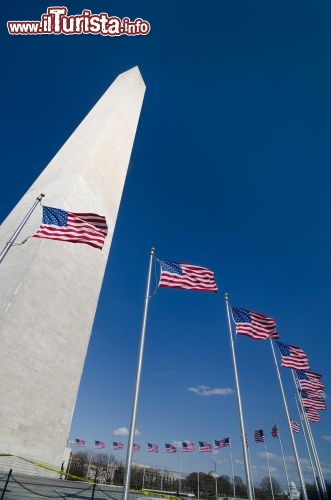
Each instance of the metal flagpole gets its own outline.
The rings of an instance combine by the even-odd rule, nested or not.
[[[316,464],[313,463],[312,457],[309,446],[307,438],[307,436],[304,424],[303,416],[301,410],[300,412],[299,403],[297,397],[295,397],[297,408],[300,419],[302,429],[306,445],[311,466],[314,478],[315,485],[317,493],[319,500],[321,500],[320,490],[319,487],[317,479],[318,473]]]
[[[163,490],[163,481],[164,471],[164,467],[162,464],[161,475],[161,483],[160,488],[162,492]]]
[[[278,432],[278,437],[281,451],[283,462],[285,473],[288,487],[288,491],[290,494],[290,486],[288,474],[286,465],[285,458],[283,450],[282,441],[281,442],[280,432],[276,416],[275,419],[275,420]]]
[[[227,314],[228,326],[233,366],[237,397],[238,409],[239,412],[240,426],[242,438],[243,454],[247,487],[248,500],[253,500],[252,486],[250,473],[249,466],[249,460],[245,440],[246,435],[245,430],[243,415],[241,399],[239,383],[236,360],[234,346],[232,330],[230,315],[228,293],[226,293],[225,296],[226,310]]]
[[[321,486],[323,493],[325,499],[328,500],[328,494],[321,465],[318,456],[316,447],[312,433],[308,420],[307,416],[304,412],[304,417],[305,419],[307,432],[309,437],[312,449],[313,455],[314,456],[316,465],[319,472],[319,477]]]
[[[199,452],[198,450],[196,451],[197,457],[197,488],[198,500],[200,499],[200,476],[199,459]]]
[[[145,474],[147,463],[147,456],[145,452],[145,458],[143,470],[142,486],[142,490],[144,490],[145,482]]]
[[[271,490],[272,498],[274,500],[274,494],[272,482],[271,473],[270,468],[269,461],[267,453],[265,438],[264,439],[264,445],[266,457],[267,464],[269,476],[270,486]]]
[[[13,245],[17,237],[35,209],[45,195],[44,193],[41,193],[36,199],[34,203],[19,225],[13,234],[10,239],[6,244],[4,248],[0,253],[0,263],[1,263]]]
[[[326,500],[328,499],[328,494],[323,474],[317,451],[311,430],[305,410],[303,404],[301,394],[299,390],[299,383],[292,369],[292,374],[295,385],[300,406],[306,427],[307,432],[311,447],[318,474],[323,495]]]
[[[181,453],[182,453],[180,449],[179,450],[179,489],[178,493],[180,494],[181,490]]]
[[[252,492],[253,496],[253,500],[255,500],[256,496],[255,494],[255,490],[253,474],[252,465],[251,461],[250,452],[248,444],[248,440],[246,443],[246,436],[245,438],[246,445],[247,447],[247,451],[249,462],[249,466],[251,478]]]
[[[233,459],[231,443],[231,439],[229,439],[230,447],[229,445],[230,456],[231,464],[232,476],[233,488],[233,492],[234,500],[236,500],[235,480],[234,476],[234,472]]]
[[[215,487],[215,499],[218,500],[218,490],[217,477],[216,460],[215,453],[213,449],[212,452],[212,457],[214,468]]]
[[[291,424],[290,417],[284,391],[282,382],[280,372],[277,361],[273,344],[271,339],[269,339],[270,344],[275,365],[282,397],[286,416],[287,418],[294,453],[300,481],[304,500],[308,500],[308,498],[304,480],[302,473],[301,467],[297,450],[295,441]]]
[[[153,247],[150,252],[150,256],[147,281],[142,324],[139,351],[137,364],[136,377],[133,401],[130,427],[126,460],[125,476],[122,499],[127,500],[131,474],[132,454],[133,443],[135,431],[137,408],[141,377],[142,365],[147,318],[148,308],[150,297],[150,283],[151,279],[152,263],[155,250]]]

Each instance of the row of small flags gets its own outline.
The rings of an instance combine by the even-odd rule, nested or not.
[[[198,450],[200,452],[211,452],[218,449],[229,447],[231,447],[230,438],[228,437],[218,440],[214,440],[214,445],[203,441],[199,441]],[[165,443],[165,453],[176,453],[179,449],[183,452],[191,452],[195,451],[195,443],[188,441],[183,441],[181,448],[172,444]],[[265,442],[264,431],[261,429],[254,431],[254,439],[256,443]],[[159,444],[147,443],[147,452],[155,453],[159,453]],[[112,441],[112,451],[124,450],[124,443]],[[96,440],[94,443],[94,449],[102,449],[106,447],[106,443],[102,441]],[[278,425],[273,425],[271,432],[272,437],[277,438],[279,437]],[[299,432],[299,424],[295,421],[291,419],[291,425],[293,432]],[[78,447],[82,447],[86,445],[86,441],[81,439],[75,439],[74,444]],[[133,443],[133,451],[137,452],[141,450],[141,445]],[[248,439],[246,434],[246,444],[248,447]]]

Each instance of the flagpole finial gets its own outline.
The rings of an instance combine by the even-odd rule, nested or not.
[[[151,247],[151,253],[150,251],[151,255],[154,255],[155,251],[155,247]]]
[[[225,292],[225,300],[228,300],[229,296],[228,292]]]
[[[37,198],[38,201],[41,201],[42,198],[45,197],[45,193],[40,193],[40,194]]]

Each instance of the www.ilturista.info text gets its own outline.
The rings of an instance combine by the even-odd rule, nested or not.
[[[46,13],[42,15],[40,21],[8,21],[7,24],[9,34],[20,35],[67,34],[65,35],[86,34],[90,34],[108,36],[117,36],[126,35],[130,36],[147,35],[151,29],[150,23],[145,20],[138,18],[133,21],[126,17],[122,19],[115,16],[109,17],[107,13],[94,14],[88,9],[83,10],[81,15],[77,15],[67,16],[68,10],[66,7],[49,7]]]

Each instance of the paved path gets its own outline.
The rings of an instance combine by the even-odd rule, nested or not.
[[[23,500],[27,499],[32,500],[57,499],[68,500],[73,499],[86,500],[91,499],[92,493],[93,485],[89,483],[56,479],[29,477],[29,476],[13,474],[11,478],[4,496],[4,500]],[[95,489],[94,500],[121,500],[122,494],[122,488],[120,487],[98,484]],[[129,494],[129,500],[146,500],[146,496],[142,496],[138,494]],[[3,479],[0,483],[0,498],[4,485]]]

